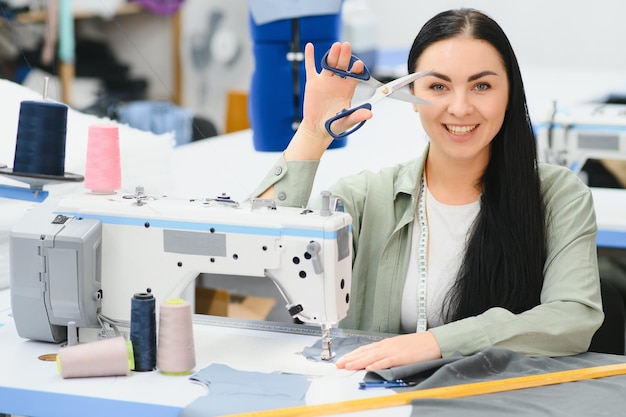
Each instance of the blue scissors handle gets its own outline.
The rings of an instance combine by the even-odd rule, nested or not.
[[[349,129],[338,134],[336,134],[332,131],[331,127],[334,122],[338,120],[346,117],[353,113],[357,110],[363,108],[370,110],[372,109],[372,105],[369,103],[365,103],[363,104],[349,109],[345,109],[341,111],[334,116],[328,119],[325,123],[325,127],[327,131],[333,139],[340,139],[345,137],[362,127],[366,120],[362,121],[350,129]]]
[[[370,73],[367,67],[363,64],[363,72],[358,74],[349,72],[355,62],[360,59],[354,55],[351,55],[350,62],[347,70],[343,70],[338,68],[332,67],[327,63],[327,58],[330,51],[327,51],[324,55],[321,61],[321,67],[334,73],[338,75],[343,78],[349,77],[365,81],[369,80],[371,77]]]
[[[321,63],[321,67],[334,73],[342,78],[348,77],[364,81],[370,80],[371,75],[367,67],[364,64],[362,73],[352,73],[350,70],[355,62],[360,59],[352,53],[347,71],[328,65],[327,58],[330,51],[327,51],[322,58]],[[350,129],[337,134],[332,131],[331,125],[338,120],[346,117],[353,113],[357,110],[363,108],[370,110],[372,109],[371,103],[365,103],[363,104],[349,109],[345,109],[335,115],[326,121],[325,124],[326,129],[333,139],[340,139],[345,137],[362,127],[365,121],[359,123]]]

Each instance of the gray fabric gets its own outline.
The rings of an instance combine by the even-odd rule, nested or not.
[[[466,417],[515,416],[620,416],[626,414],[626,376],[616,376],[601,379],[581,381],[527,389],[455,399],[419,399],[412,402],[413,407],[411,417],[434,416],[460,416]],[[408,381],[421,381],[416,387],[400,389],[403,391],[418,390],[470,383],[591,367],[626,362],[626,356],[589,353],[571,356],[553,358],[547,357],[530,357],[505,349],[493,347],[468,357],[457,356],[442,360],[365,374],[367,379],[387,379],[402,378]]]
[[[182,410],[179,417],[207,417],[266,410],[271,409],[304,405],[305,396],[311,382],[307,377],[302,375],[241,371],[222,364],[211,364],[189,378],[195,381],[207,385],[209,389],[208,395],[199,398]]]
[[[364,378],[365,381],[390,380],[400,379],[409,382],[420,382],[424,381],[444,366],[463,358],[463,356],[457,354],[446,358],[425,362],[375,371],[367,372]],[[412,390],[417,389],[417,386],[409,388]],[[403,391],[408,390],[405,388],[400,389]]]

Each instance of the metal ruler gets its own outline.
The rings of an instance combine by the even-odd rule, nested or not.
[[[193,324],[244,329],[247,330],[264,331],[321,337],[321,327],[308,324],[302,324],[283,322],[265,321],[218,316],[198,314],[193,314]],[[376,341],[392,336],[392,334],[368,332],[363,331],[333,328],[331,336],[348,338],[351,337],[364,337]]]

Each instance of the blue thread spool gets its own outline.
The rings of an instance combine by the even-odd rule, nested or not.
[[[14,173],[46,175],[63,177],[65,173],[65,154],[67,119],[68,107],[59,103],[29,101],[22,101],[20,109],[13,170]]]
[[[146,293],[136,293],[131,300],[131,314],[130,337],[133,347],[134,359],[135,365],[133,370],[142,372],[149,371],[153,371],[156,367],[156,327],[155,298],[151,293],[151,289],[148,288]]]

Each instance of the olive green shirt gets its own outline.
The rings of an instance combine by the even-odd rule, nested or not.
[[[457,352],[467,356],[492,345],[507,348],[529,355],[560,356],[587,351],[592,337],[603,321],[596,248],[597,227],[591,191],[576,175],[566,168],[542,163],[539,169],[547,216],[547,258],[544,268],[544,281],[539,305],[520,314],[514,314],[502,308],[492,308],[479,315],[429,329],[434,334],[444,358]],[[328,190],[343,201],[344,209],[353,217],[353,270],[350,308],[347,317],[340,323],[340,327],[376,332],[401,333],[401,299],[409,261],[418,186],[423,170],[427,150],[419,159],[374,172],[366,171],[341,179]],[[304,207],[308,204],[319,161],[286,161],[281,157],[252,195],[256,197],[273,184],[276,204]]]

